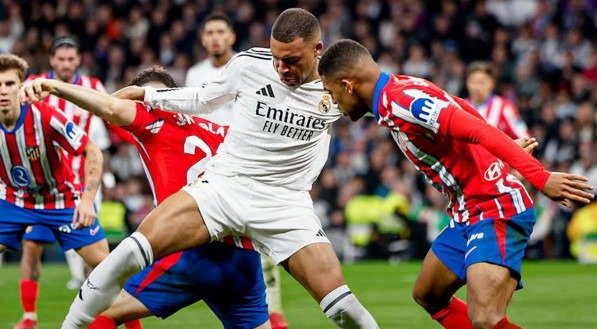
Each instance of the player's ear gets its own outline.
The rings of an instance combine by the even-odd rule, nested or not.
[[[233,31],[231,31],[231,34],[229,40],[229,45],[232,46],[233,46],[236,41],[236,33]]]
[[[323,50],[323,44],[321,40],[315,45],[315,55],[319,57],[321,54]]]
[[[348,94],[353,94],[354,88],[354,84],[352,80],[344,78],[344,79],[341,80],[341,84]]]

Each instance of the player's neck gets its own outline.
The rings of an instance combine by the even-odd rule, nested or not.
[[[58,77],[56,77],[56,80],[63,81],[61,82],[69,83],[73,84],[75,81],[75,75],[73,75],[73,76],[67,79],[66,80],[66,81],[61,79]]]
[[[220,55],[211,56],[210,58],[211,62],[214,67],[221,67],[227,64],[230,59],[231,59],[233,55],[233,51],[230,51]]]
[[[371,73],[363,75],[363,79],[362,80],[357,88],[356,92],[363,101],[367,106],[370,111],[373,111],[373,100],[375,96],[375,92],[377,83],[382,73],[378,66],[374,68],[371,68]]]
[[[9,110],[5,109],[0,110],[0,123],[1,121],[3,127],[7,130],[11,130],[15,127],[19,117],[21,113],[21,107],[17,104],[15,107]]]
[[[61,77],[55,74],[54,75],[54,79],[59,81],[67,83],[71,83],[71,84],[75,83],[76,78],[76,74],[72,75],[71,77],[67,77],[67,78],[63,80]]]
[[[472,103],[473,103],[474,107],[477,107],[484,104],[490,98],[491,94],[489,94],[485,96],[473,97],[470,98]]]

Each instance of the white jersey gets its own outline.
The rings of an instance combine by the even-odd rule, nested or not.
[[[225,65],[218,67],[214,66],[210,59],[205,59],[190,68],[187,73],[185,84],[186,87],[201,87],[213,80],[216,80],[222,73],[225,67]],[[198,115],[201,117],[210,121],[226,126],[231,125],[233,116],[232,111],[233,103],[227,103],[216,111],[209,113]]]
[[[219,78],[200,88],[178,88],[157,90],[150,87],[145,87],[145,102],[154,107],[190,114],[208,113],[228,102],[234,101],[233,110],[234,123],[218,152],[207,165],[208,171],[227,176],[246,176],[274,186],[283,186],[297,190],[309,190],[327,160],[331,135],[331,124],[340,118],[341,114],[333,102],[329,93],[325,92],[321,80],[315,80],[296,87],[289,87],[281,82],[273,66],[271,50],[263,48],[252,48],[233,57],[224,70]]]

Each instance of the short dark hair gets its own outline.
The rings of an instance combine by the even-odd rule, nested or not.
[[[24,75],[28,68],[27,62],[22,58],[18,56],[11,54],[0,54],[0,72],[4,72],[8,70],[13,69],[17,70],[18,78],[19,76],[20,81],[24,81]]]
[[[50,50],[50,54],[53,55],[56,53],[57,49],[62,48],[75,48],[78,52],[80,46],[78,40],[73,36],[67,35],[65,36],[57,37],[53,42],[51,47]]]
[[[163,67],[156,65],[151,65],[142,71],[130,81],[128,85],[142,86],[148,83],[153,82],[159,82],[164,84],[168,88],[173,88],[177,87],[177,86],[172,77]]]
[[[213,21],[224,21],[227,26],[232,30],[233,30],[233,23],[231,19],[225,13],[221,12],[213,12],[205,18],[202,22],[200,26],[200,32],[202,33],[207,23]]]
[[[490,76],[490,77],[494,77],[494,71],[490,63],[485,61],[474,61],[469,64],[469,65],[466,72],[466,77],[475,72],[481,72],[486,74]]]
[[[305,40],[310,40],[320,34],[320,27],[317,18],[309,12],[300,8],[291,8],[283,11],[278,17],[274,23],[272,29],[272,37],[279,42],[288,43],[292,42],[297,38],[301,38]]]
[[[361,58],[372,58],[368,50],[356,41],[348,39],[343,39],[338,41],[337,41],[327,48],[322,55],[318,65],[318,71],[321,76],[325,76],[328,79],[334,79],[334,76],[342,71],[346,71],[356,66]]]

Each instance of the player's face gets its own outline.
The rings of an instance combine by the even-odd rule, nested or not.
[[[16,69],[10,69],[0,73],[0,116],[4,117],[8,116],[13,113],[18,109],[20,105],[18,101],[18,91],[22,84]]]
[[[490,94],[493,90],[494,86],[493,78],[486,73],[481,71],[475,71],[470,74],[467,79],[466,83],[468,91],[470,96],[474,101],[481,102],[485,100]]]
[[[280,42],[271,37],[270,47],[274,60],[274,66],[278,73],[281,81],[288,86],[296,86],[313,80],[317,78],[317,68],[318,58],[323,47],[322,43],[318,38],[314,38],[315,41],[306,41],[302,38],[297,38],[293,41],[289,43]]]
[[[235,35],[225,21],[219,20],[212,20],[206,23],[201,34],[201,41],[203,46],[207,51],[210,56],[221,56],[232,51],[232,47],[235,41]]]
[[[323,83],[324,89],[330,93],[335,104],[337,104],[341,113],[349,117],[353,121],[357,121],[367,113],[368,109],[368,105],[363,103],[358,96],[354,95],[354,90],[347,80],[329,80],[322,76],[321,78]]]
[[[56,50],[54,55],[50,57],[50,64],[56,75],[59,80],[66,82],[71,82],[74,77],[75,71],[79,67],[80,63],[80,57],[76,48],[70,47],[61,47]]]

